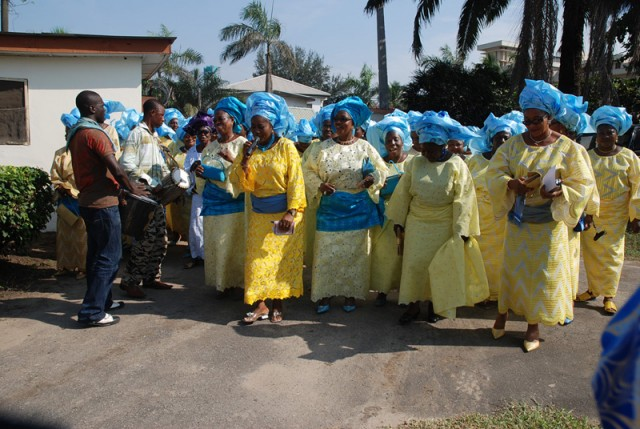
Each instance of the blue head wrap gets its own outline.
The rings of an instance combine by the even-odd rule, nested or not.
[[[304,143],[310,143],[313,138],[316,134],[317,131],[314,126],[309,120],[305,119],[301,119],[299,123],[297,124],[295,132],[295,137],[296,135],[298,141]]]
[[[613,126],[619,135],[625,134],[632,126],[632,117],[627,113],[625,108],[606,105],[598,108],[591,117],[591,124],[596,131],[599,125],[605,124]]]
[[[345,111],[350,115],[354,123],[354,128],[361,127],[370,119],[372,112],[360,98],[356,96],[350,96],[335,104],[334,108],[331,114],[332,129],[335,131],[334,119],[338,112]]]
[[[257,92],[250,95],[247,100],[246,106],[245,119],[247,123],[251,123],[251,118],[255,116],[261,116],[269,120],[277,136],[285,136],[290,129],[295,128],[295,119],[289,111],[285,100],[281,97],[272,93],[262,92]]]
[[[545,112],[555,118],[564,114],[565,108],[562,99],[562,94],[558,89],[544,81],[540,80],[533,80],[525,79],[526,84],[519,97],[519,103],[523,111],[527,109],[537,109]]]
[[[242,128],[242,123],[245,117],[246,105],[239,100],[235,97],[225,97],[219,101],[215,107],[214,112],[220,110],[224,111],[231,116],[234,120],[233,132],[237,134],[241,132]]]
[[[323,123],[325,121],[331,121],[331,114],[336,104],[331,104],[321,108],[319,112],[313,117],[311,121],[314,125],[319,134],[321,132]]]
[[[472,152],[477,153],[481,153],[490,152],[493,147],[493,138],[500,132],[508,132],[511,136],[516,135],[521,133],[520,129],[525,126],[507,118],[513,118],[518,119],[523,116],[521,112],[514,111],[497,118],[492,112],[485,120],[484,125],[481,131],[482,139],[473,141],[471,147]]]
[[[367,140],[380,154],[383,158],[388,153],[385,146],[386,137],[389,132],[397,132],[403,141],[403,151],[407,152],[412,148],[412,142],[409,124],[407,119],[400,116],[393,116],[393,113],[385,116],[381,121],[371,125],[367,131]]]
[[[411,130],[412,131],[416,131],[418,122],[419,122],[423,115],[422,113],[415,111],[409,111],[407,115],[408,115],[408,120]]]
[[[426,111],[417,123],[415,131],[419,134],[419,143],[434,143],[440,145],[446,145],[450,137],[451,131],[461,125],[458,122],[449,117],[448,113],[444,111],[438,112],[430,111]]]
[[[161,126],[155,129],[159,137],[163,137],[166,136],[170,137],[173,141],[177,141],[177,135],[175,131],[165,123],[164,122]]]
[[[585,122],[588,103],[583,101],[583,97],[570,94],[563,94],[563,101],[565,109],[565,113],[554,118],[568,129],[567,130],[574,132],[577,134],[582,134],[588,126],[588,121]]]
[[[126,141],[131,129],[132,129],[139,124],[143,117],[142,113],[136,111],[136,110],[132,108],[124,111],[119,119],[112,124],[117,131],[119,136],[121,140]]]
[[[407,120],[408,120],[409,114],[403,111],[396,108],[394,111],[384,116],[395,116],[403,118]]]
[[[178,109],[172,108],[169,108],[165,109],[164,121],[167,125],[173,119],[178,119],[178,127],[182,127],[183,126],[187,123],[187,119],[184,116]]]
[[[76,116],[70,113],[69,114],[65,113],[61,115],[61,120],[63,124],[66,128],[72,128],[78,121],[80,116]]]

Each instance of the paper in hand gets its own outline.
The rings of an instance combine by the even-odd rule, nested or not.
[[[545,187],[546,191],[549,191],[557,186],[556,181],[556,168],[557,167],[553,166],[547,172],[544,176],[542,182],[543,186]]]

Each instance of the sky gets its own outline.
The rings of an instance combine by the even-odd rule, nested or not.
[[[220,67],[221,77],[231,83],[251,78],[254,71],[255,52],[235,64],[221,61],[220,54],[228,42],[219,41],[219,31],[227,25],[241,22],[240,13],[250,0],[185,0],[179,1],[157,0],[148,1],[136,0],[26,0],[12,0],[15,5],[9,16],[9,30],[15,32],[49,32],[61,26],[67,33],[132,36],[149,36],[151,32],[159,32],[161,23],[166,25],[177,38],[173,45],[174,52],[192,48],[203,54],[205,64]],[[282,23],[281,39],[293,46],[301,46],[307,51],[312,50],[324,58],[324,63],[330,67],[332,75],[358,75],[365,63],[377,71],[376,17],[363,14],[365,0],[262,0],[269,11],[273,5],[273,16]],[[416,12],[415,0],[393,0],[385,7],[385,17],[389,82],[408,83],[416,66],[411,50],[414,17]],[[439,55],[441,47],[447,45],[455,50],[458,18],[463,0],[446,0],[428,27],[423,27],[422,38],[425,55]],[[517,40],[521,1],[515,1],[505,12],[497,23],[484,29],[478,40],[479,44],[502,40]],[[475,50],[469,57],[469,62],[480,62],[481,54]]]

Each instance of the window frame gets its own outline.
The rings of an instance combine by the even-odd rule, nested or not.
[[[12,141],[5,139],[0,135],[0,146],[30,146],[31,142],[30,140],[29,111],[29,88],[28,79],[22,78],[16,78],[6,77],[0,76],[0,81],[17,82],[21,82],[23,85],[23,92],[22,90],[24,109],[24,118],[25,136],[24,141]]]

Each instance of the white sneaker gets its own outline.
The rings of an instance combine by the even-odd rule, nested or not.
[[[107,313],[106,312],[104,317],[98,321],[80,322],[82,324],[86,327],[97,327],[108,326],[116,324],[121,320],[118,316],[113,316]]]

